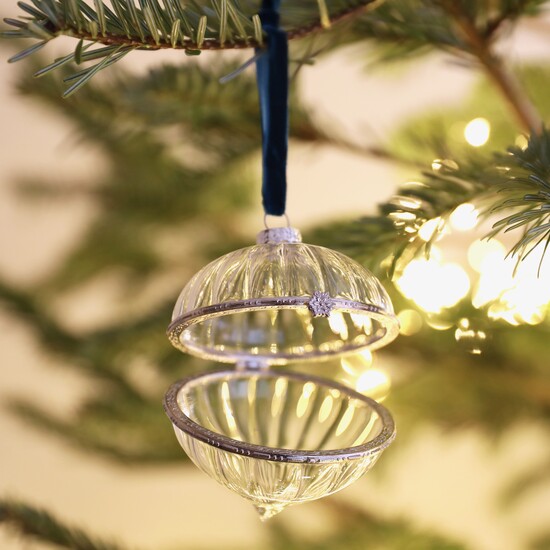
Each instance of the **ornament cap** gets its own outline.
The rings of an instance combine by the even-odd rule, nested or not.
[[[256,240],[256,244],[283,244],[302,243],[302,238],[301,234],[298,229],[288,226],[286,227],[268,228],[258,233]]]

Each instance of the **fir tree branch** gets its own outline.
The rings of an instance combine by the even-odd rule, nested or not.
[[[444,221],[454,210],[458,206],[466,202],[477,201],[495,193],[493,186],[496,177],[487,168],[486,160],[472,158],[458,165],[443,162],[436,170],[424,170],[418,181],[408,183],[400,187],[392,198],[378,207],[378,214],[364,217],[354,222],[342,222],[317,229],[309,235],[309,239],[329,247],[336,248],[357,259],[376,272],[384,272],[392,279],[401,259],[405,257],[406,261],[423,252],[428,253],[432,243],[444,228]],[[418,232],[424,223],[435,218],[442,218],[441,223],[428,242],[419,237]]]
[[[530,133],[539,132],[543,124],[542,118],[528,96],[523,87],[513,72],[508,69],[503,60],[490,50],[485,51],[487,52],[480,51],[478,57],[486,73],[507,103],[510,109],[525,132]]]
[[[502,96],[522,127],[528,132],[539,131],[542,125],[541,119],[521,85],[494,50],[494,44],[502,27],[516,21],[521,17],[536,14],[546,0],[513,0],[504,2],[461,0],[394,0],[382,5],[376,10],[357,19],[349,33],[348,40],[373,39],[382,49],[382,60],[401,59],[423,52],[439,49],[451,55],[461,62],[480,66]]]
[[[487,435],[495,436],[504,435],[511,425],[520,420],[527,422],[540,422],[547,427],[550,420],[550,388],[547,374],[524,373],[517,363],[524,360],[525,356],[515,357],[515,366],[510,358],[504,358],[502,363],[494,362],[504,356],[496,349],[519,328],[506,327],[499,335],[499,327],[492,326],[489,334],[498,336],[493,343],[485,347],[481,356],[463,353],[449,354],[449,349],[456,345],[453,331],[433,333],[424,337],[415,335],[415,342],[399,342],[398,349],[392,350],[405,361],[413,355],[422,369],[410,369],[407,380],[393,388],[387,403],[400,426],[404,440],[423,424],[434,424],[445,430],[458,430],[474,425]],[[538,338],[548,338],[548,330],[539,332]],[[516,343],[526,339],[515,337]],[[453,318],[459,317],[455,312]]]
[[[2,499],[0,503],[0,525],[4,525],[23,536],[71,550],[123,550],[121,545],[101,540],[89,535],[81,529],[67,526],[47,511],[13,500]]]
[[[526,132],[531,133],[538,132],[542,126],[542,120],[529,98],[513,74],[506,67],[502,59],[493,52],[491,45],[494,34],[503,22],[511,15],[515,18],[521,12],[521,8],[528,6],[529,2],[519,2],[514,11],[502,14],[496,19],[489,20],[486,25],[484,34],[476,27],[472,14],[467,13],[462,3],[451,0],[441,0],[445,9],[453,18],[464,37],[465,42],[469,47],[471,52],[479,62],[495,86],[500,92],[521,125]]]
[[[497,215],[504,216],[495,223],[488,237],[507,232],[524,229],[509,253],[520,261],[540,245],[544,248],[541,263],[550,244],[550,132],[543,128],[541,133],[532,135],[526,148],[510,147],[508,155],[498,154],[491,159],[473,157],[450,162],[443,160],[436,170],[424,171],[419,181],[406,184],[386,203],[379,206],[378,215],[365,217],[353,223],[345,222],[318,229],[309,236],[312,240],[344,251],[377,271],[384,265],[391,279],[400,261],[404,257],[407,261],[422,252],[428,253],[432,242],[444,228],[446,218],[461,204],[468,202],[476,203],[484,216]],[[426,221],[441,217],[441,223],[428,242],[419,237],[418,231]]]
[[[193,362],[170,346],[163,334],[173,303],[154,311],[146,317],[105,330],[74,337],[53,323],[43,307],[37,308],[29,298],[2,285],[0,289],[0,297],[38,334],[44,349],[51,353],[62,354],[71,364],[97,379],[109,383],[100,385],[102,391],[90,395],[69,420],[62,420],[26,401],[15,401],[10,404],[12,410],[23,419],[82,448],[95,451],[109,458],[124,462],[141,463],[182,460],[181,452],[160,405],[162,391],[151,393],[136,381],[132,382],[131,374],[136,358],[147,352],[147,358],[158,370],[159,385],[163,388],[184,368],[192,366]],[[140,343],[129,347],[129,342]]]
[[[514,21],[523,16],[534,16],[538,13],[538,9],[548,0],[513,0],[500,3],[500,13],[493,14],[489,17],[485,26],[485,36],[495,37],[505,25]]]
[[[94,339],[87,336],[80,338],[67,331],[48,314],[45,307],[28,294],[17,290],[0,281],[0,302],[4,303],[14,315],[31,326],[40,342],[51,353],[60,355],[73,361],[73,365],[77,366],[85,372],[110,383],[122,393],[135,397],[139,397],[139,393],[131,386],[123,375],[109,365],[104,356],[105,351]]]
[[[84,404],[74,417],[68,420],[62,420],[53,416],[43,409],[29,402],[22,400],[12,401],[9,405],[11,411],[24,421],[44,431],[81,450],[90,451],[111,460],[127,465],[142,465],[175,462],[182,464],[186,458],[175,438],[169,422],[160,405],[163,396],[157,395],[151,399],[131,399],[118,392],[110,392],[108,390]]]
[[[209,225],[209,231],[195,243],[204,249],[203,241],[239,240],[241,229],[234,219],[236,213],[249,207],[254,199],[256,172],[250,165],[261,146],[261,139],[257,87],[252,74],[247,73],[221,86],[218,79],[235,68],[235,64],[214,63],[207,67],[191,62],[180,66],[163,65],[140,77],[119,73],[105,83],[92,83],[68,101],[59,101],[60,87],[57,80],[47,78],[36,81],[26,74],[19,85],[19,91],[39,100],[73,122],[79,143],[92,143],[103,151],[109,169],[101,180],[86,184],[85,193],[100,206],[109,205],[89,230],[87,237],[69,258],[47,289],[69,287],[92,277],[107,266],[120,272],[130,281],[136,277],[141,281],[167,268],[167,263],[155,246],[155,235],[168,230],[183,231],[199,217]],[[291,137],[306,143],[333,145],[349,148],[317,128],[295,94],[291,92]],[[16,190],[32,192],[35,197],[43,189],[51,196],[56,183],[19,181]],[[61,67],[61,74],[70,74],[72,68]],[[197,164],[197,157],[206,159]],[[65,190],[59,197],[67,197]]]
[[[491,236],[506,232],[523,229],[523,234],[512,248],[510,254],[517,257],[519,261],[525,258],[538,246],[545,247],[540,261],[541,265],[550,242],[550,131],[543,127],[541,133],[532,135],[526,148],[510,147],[508,156],[498,155],[499,167],[504,179],[499,185],[499,194],[503,197],[492,204],[490,212],[497,214],[511,210],[513,212],[507,215],[494,224]]]
[[[68,97],[104,68],[112,65],[134,50],[180,49],[191,55],[197,55],[203,50],[247,48],[262,48],[265,42],[258,14],[251,11],[248,3],[241,3],[234,0],[189,1],[185,3],[175,0],[138,0],[112,0],[111,8],[101,0],[93,0],[93,6],[86,0],[32,0],[32,6],[22,1],[17,4],[25,14],[17,19],[7,18],[3,21],[15,29],[0,33],[3,38],[29,38],[39,41],[11,58],[10,62],[18,61],[38,51],[50,41],[59,36],[69,36],[79,40],[74,53],[56,60],[35,75],[41,76],[71,61],[80,65],[84,61],[99,60],[95,65],[84,69],[70,78],[77,81],[64,93]],[[311,6],[285,6],[282,15],[289,39],[298,38],[326,28],[328,24],[347,19],[364,11],[375,0],[334,0]],[[93,44],[102,44],[103,48],[89,49]]]
[[[371,39],[378,43],[387,45],[394,50],[389,55],[389,59],[394,59],[423,51],[429,51],[434,48],[459,56],[472,55],[471,44],[455,20],[453,13],[449,12],[450,0],[392,0],[384,3],[376,9],[354,20],[353,25],[348,31],[347,40]],[[470,24],[475,27],[475,34],[481,37],[486,43],[495,41],[502,26],[516,22],[520,17],[536,15],[548,0],[515,0],[496,2],[489,0],[458,0],[450,7],[466,15]]]

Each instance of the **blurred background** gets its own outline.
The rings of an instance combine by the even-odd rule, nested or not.
[[[550,261],[543,262],[544,241],[519,266],[506,254],[518,239],[513,233],[481,241],[499,217],[484,215],[486,173],[509,146],[525,152],[529,133],[499,84],[459,39],[456,23],[438,2],[387,1],[380,9],[293,46],[288,215],[309,241],[339,249],[369,266],[384,279],[402,323],[402,336],[386,350],[314,367],[316,374],[334,378],[382,401],[395,416],[399,437],[370,474],[336,496],[290,509],[262,525],[252,506],[198,471],[180,449],[160,403],[167,385],[186,374],[215,367],[173,351],[164,333],[177,295],[192,274],[209,260],[253,241],[263,222],[260,200],[259,119],[253,68],[223,85],[217,81],[250,57],[250,52],[206,52],[194,58],[179,51],[134,52],[64,101],[63,69],[37,80],[31,74],[76,47],[73,39],[61,37],[18,65],[0,64],[0,301],[0,401],[0,548],[8,550],[52,547],[91,548],[51,535],[73,525],[120,548],[183,549],[422,549],[541,550],[550,548],[550,350],[549,345]],[[515,76],[543,122],[550,113],[550,19],[543,2],[479,2],[472,19],[480,27],[503,13],[503,30],[486,37],[492,53]],[[405,189],[437,186],[420,213]],[[14,17],[18,10],[16,0],[4,0],[0,15]],[[7,60],[21,44],[0,42],[1,58]],[[59,519],[36,515],[42,509]]]

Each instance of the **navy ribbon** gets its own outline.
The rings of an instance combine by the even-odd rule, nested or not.
[[[262,7],[259,13],[263,29],[268,39],[267,51],[257,59],[256,64],[262,127],[263,149],[263,175],[262,194],[265,214],[280,216],[285,213],[287,184],[286,175],[289,123],[288,94],[289,85],[288,72],[288,42],[286,33],[279,26],[279,12],[280,0],[263,0]],[[257,49],[257,54],[264,50]]]

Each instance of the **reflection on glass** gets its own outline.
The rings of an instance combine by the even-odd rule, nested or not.
[[[386,330],[379,321],[371,318],[370,314],[352,313],[333,311],[329,317],[312,317],[308,310],[304,312],[296,309],[278,309],[228,313],[224,316],[210,319],[190,326],[182,332],[180,339],[189,351],[193,350],[200,354],[200,350],[206,349],[210,353],[232,356],[243,354],[250,354],[262,357],[266,361],[278,361],[283,357],[313,355],[318,351],[334,355],[356,348],[361,348],[379,340],[384,336]]]

